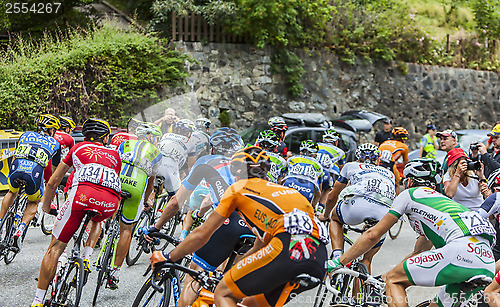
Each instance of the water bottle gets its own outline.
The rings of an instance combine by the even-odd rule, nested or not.
[[[16,212],[15,216],[14,223],[16,226],[19,225],[22,219],[22,215],[17,212]]]
[[[57,278],[57,275],[63,270],[66,265],[68,261],[68,259],[67,255],[65,251],[63,251],[63,252],[59,258],[57,264],[56,276],[53,278]]]

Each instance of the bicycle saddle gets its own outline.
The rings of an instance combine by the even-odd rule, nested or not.
[[[129,192],[125,191],[122,190],[121,193],[121,198],[123,199],[127,199],[131,197],[131,194]]]
[[[472,277],[466,281],[460,283],[462,291],[467,292],[471,291],[477,288],[483,288],[487,286],[492,282],[492,278],[485,275],[477,275]]]
[[[26,184],[26,180],[18,178],[19,179],[14,179],[14,183],[15,182],[20,186],[25,186]]]
[[[293,283],[297,284],[301,287],[305,288],[306,290],[314,288],[323,282],[319,278],[311,276],[308,274],[304,273],[297,276],[293,279],[291,283]]]

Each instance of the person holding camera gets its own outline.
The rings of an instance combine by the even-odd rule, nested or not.
[[[469,159],[463,149],[459,148],[454,148],[447,153],[449,169],[448,170],[443,177],[444,189],[446,196],[459,203],[471,210],[476,211],[479,209],[483,201],[489,194],[486,180],[482,163],[478,161],[475,162]]]
[[[492,141],[493,149],[493,154],[487,153],[487,146],[480,142],[474,145],[478,146],[477,147],[477,151],[473,150],[472,145],[471,148],[472,155],[473,159],[479,152],[480,156],[480,160],[484,165],[484,170],[485,176],[489,176],[493,171],[500,168],[500,124],[497,124],[490,133],[488,133]]]

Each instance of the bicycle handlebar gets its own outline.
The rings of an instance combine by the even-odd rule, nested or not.
[[[203,288],[206,288],[218,284],[222,276],[217,276],[217,274],[210,276],[213,273],[205,271],[198,271],[188,268],[176,263],[166,262],[160,262],[156,264],[151,277],[151,286],[162,294],[163,290],[156,282],[154,278],[160,271],[166,268],[171,269],[182,271],[190,275],[194,280],[198,281]]]

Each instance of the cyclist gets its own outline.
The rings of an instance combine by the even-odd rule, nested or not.
[[[35,297],[31,306],[36,307],[42,307],[42,302],[47,288],[55,273],[58,259],[65,249],[67,244],[78,229],[86,213],[94,212],[92,219],[97,224],[114,214],[119,205],[120,199],[121,185],[119,175],[122,164],[118,152],[103,145],[109,141],[110,127],[106,121],[94,118],[90,118],[85,121],[82,128],[82,133],[85,137],[84,141],[74,146],[63,161],[59,165],[47,185],[43,201],[43,211],[48,212],[57,187],[70,167],[75,167],[75,174],[72,187],[67,199],[60,211],[52,232],[52,238],[47,251],[42,261]],[[96,241],[99,233],[92,230],[87,241]],[[94,238],[90,236],[98,235]],[[88,266],[88,262],[83,265]]]
[[[279,138],[273,131],[269,130],[265,130],[260,133],[256,141],[255,146],[261,147],[266,153],[269,157],[271,165],[270,171],[268,173],[268,180],[274,183],[278,183],[281,179],[286,169],[287,163],[285,159],[281,157],[278,153],[277,148],[279,144]]]
[[[196,128],[193,122],[186,119],[177,121],[173,125],[173,132],[163,135],[158,147],[162,155],[158,175],[164,177],[164,187],[171,197],[174,195],[181,185],[180,174],[180,170],[186,162],[188,158],[188,154],[193,151],[189,139]]]
[[[317,160],[322,164],[324,173],[322,181],[320,201],[317,206],[317,212],[322,213],[324,210],[327,197],[333,186],[334,181],[340,173],[340,170],[345,163],[345,153],[341,148],[337,147],[340,139],[340,134],[332,128],[324,130],[322,138],[324,143],[318,143],[318,151]]]
[[[244,145],[236,130],[229,128],[220,128],[210,139],[212,154],[199,159],[183,182],[181,187],[175,196],[171,198],[158,222],[144,232],[146,234],[157,231],[176,213],[180,206],[191,194],[203,179],[209,184],[211,198],[213,202],[213,207],[217,207],[220,199],[228,186],[236,181],[230,169],[231,156]],[[214,234],[211,239],[193,254],[191,269],[204,269],[212,272],[228,258],[239,242],[241,237],[252,236],[252,232],[238,214],[234,212]],[[198,286],[196,282],[192,282],[191,277],[186,276],[184,287],[179,300],[179,306],[191,305],[196,299],[196,293],[192,289]]]
[[[75,141],[71,134],[73,130],[76,126],[76,124],[71,117],[59,116],[60,130],[57,130],[54,136],[55,139],[60,143],[61,147],[61,161],[65,158],[70,149],[75,145]]]
[[[47,114],[42,114],[37,118],[36,123],[38,128],[38,132],[28,131],[23,133],[19,139],[17,147],[14,153],[14,158],[11,164],[8,179],[9,190],[3,198],[0,213],[0,221],[2,220],[18,194],[20,187],[18,180],[25,180],[25,190],[28,199],[28,203],[23,214],[22,221],[14,235],[14,245],[20,249],[23,242],[23,237],[27,227],[36,214],[38,201],[42,198],[44,191],[43,179],[44,177],[44,169],[48,166],[50,161],[54,160],[54,165],[59,164],[61,154],[60,145],[54,137],[56,131],[61,127],[58,118],[53,115]]]
[[[211,125],[211,121],[206,118],[198,118],[195,122],[196,130],[192,134],[190,140],[192,151],[188,155],[188,169],[191,169],[192,166],[196,161],[199,157],[210,154],[209,138],[210,140],[209,130]]]
[[[328,244],[328,235],[325,226],[315,217],[313,208],[305,198],[296,196],[300,193],[293,189],[269,182],[265,179],[270,168],[269,159],[261,148],[253,146],[238,151],[231,160],[231,173],[240,179],[226,190],[219,205],[203,224],[188,235],[184,241],[169,253],[165,252],[155,251],[151,258],[152,266],[161,261],[176,261],[201,247],[224,222],[229,217],[236,212],[241,214],[258,239],[250,254],[231,267],[215,290],[215,305],[220,306],[236,306],[241,299],[249,297],[241,303],[247,305],[275,306],[279,302],[284,303],[290,293],[286,285],[302,272],[318,278],[323,278],[325,273],[323,260],[327,257],[325,244]],[[292,293],[300,293],[303,289],[297,288]]]
[[[318,151],[318,146],[313,140],[306,140],[301,142],[300,149],[300,155],[290,157],[287,161],[287,170],[282,182],[283,185],[297,190],[312,203],[315,204],[319,198],[320,194],[319,183],[320,185],[323,175],[323,169],[320,163],[315,158]]]
[[[120,144],[127,140],[136,140],[139,138],[135,134],[127,132],[119,132],[115,134],[114,134],[110,142],[109,147],[115,149],[117,149]]]
[[[342,224],[355,225],[362,223],[368,219],[379,221],[388,211],[395,196],[394,175],[388,170],[376,165],[380,152],[374,144],[366,143],[359,146],[356,151],[357,161],[347,163],[342,169],[339,177],[335,183],[332,191],[328,196],[324,215],[320,217],[320,221],[329,218],[333,208],[332,220],[330,224],[330,235],[332,238],[332,246],[334,258],[340,257],[344,246]],[[365,264],[370,271],[372,261],[373,257],[378,251],[383,242],[384,237],[372,250],[365,254],[361,262]]]
[[[278,153],[285,159],[289,156],[287,156],[288,150],[285,142],[284,141],[285,136],[287,129],[288,131],[288,125],[287,127],[286,123],[282,117],[271,117],[268,121],[269,129],[277,134],[280,142],[277,148]]]
[[[439,163],[431,159],[425,158],[419,158],[408,163],[404,170],[404,185],[406,190],[396,197],[390,210],[376,225],[365,232],[340,258],[327,262],[328,270],[338,268],[371,249],[380,239],[405,213],[412,227],[420,236],[416,241],[413,253],[385,275],[387,296],[392,298],[392,305],[408,306],[405,289],[412,285],[431,287],[445,285],[438,294],[435,302],[431,303],[432,306],[450,306],[455,303],[460,289],[460,283],[478,275],[494,276],[495,266],[491,245],[495,232],[490,223],[478,214],[453,201],[434,189],[441,180]],[[467,298],[473,291],[465,294]],[[434,245],[435,249],[431,250]]]
[[[152,206],[149,196],[153,190],[157,169],[162,156],[160,152],[155,146],[162,137],[161,129],[156,124],[144,122],[136,128],[136,134],[139,140],[126,140],[119,145],[118,149],[122,162],[122,166],[120,175],[120,179],[122,186],[122,190],[129,192],[131,197],[125,200],[123,204],[120,226],[120,235],[116,250],[113,270],[108,281],[108,285],[110,289],[114,290],[118,288],[120,269],[122,265],[130,246],[133,226],[137,222],[144,207],[144,202],[148,202]]]
[[[396,194],[400,193],[399,192],[399,186],[401,179],[400,174],[396,166],[397,161],[401,156],[403,159],[403,166],[407,164],[409,159],[408,156],[409,151],[408,147],[405,143],[408,136],[408,132],[405,128],[401,127],[395,127],[392,132],[393,138],[392,140],[388,140],[382,143],[379,147],[381,153],[380,158],[380,165],[385,168],[386,168],[394,173],[396,180]]]

